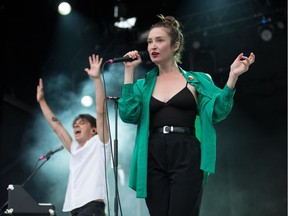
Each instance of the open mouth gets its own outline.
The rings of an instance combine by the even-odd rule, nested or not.
[[[82,130],[78,129],[74,131],[74,134],[77,135],[81,133],[81,131]]]

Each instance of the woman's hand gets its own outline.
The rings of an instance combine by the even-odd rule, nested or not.
[[[234,89],[239,76],[244,73],[248,71],[250,65],[254,63],[255,59],[255,55],[251,52],[249,56],[249,57],[244,56],[243,52],[239,55],[237,57],[231,65],[230,68],[229,79],[228,77],[227,85],[229,88]]]
[[[133,50],[135,51],[131,51],[125,54],[124,56],[128,56],[132,59],[134,60],[132,61],[130,61],[124,62],[125,67],[128,68],[133,68],[133,69],[139,65],[142,61],[141,57],[137,50]]]
[[[255,62],[255,57],[254,53],[251,52],[249,56],[249,57],[244,56],[244,54],[242,53],[239,55],[237,57],[231,65],[230,68],[230,74],[235,76],[237,77],[242,74],[248,71],[249,70],[249,66]]]

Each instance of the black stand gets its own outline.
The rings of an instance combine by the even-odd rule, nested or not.
[[[55,208],[56,207],[49,203],[37,203],[26,191],[22,186],[23,185],[9,185],[8,188],[8,192],[9,198],[8,207],[4,214],[15,216],[54,216],[56,215]]]
[[[8,208],[5,212],[4,209],[6,207],[10,208],[12,203],[12,207],[16,202],[16,205],[21,204],[19,198],[26,198],[21,202],[24,203],[28,200],[28,201],[32,201],[30,204],[32,203],[32,206],[35,207],[35,205],[32,198],[29,198],[29,196],[23,188],[24,186],[37,172],[49,159],[51,157],[47,157],[37,168],[32,173],[22,184],[23,185],[16,185],[16,189],[15,192],[18,194],[16,195],[13,193],[12,193],[14,190],[14,186],[13,185],[9,185],[9,187],[7,188],[9,196],[9,200],[3,205],[2,206],[0,210],[0,215],[7,214],[18,215],[22,215],[23,212],[19,214],[17,214],[17,211],[12,214]],[[22,206],[24,207],[25,211],[26,211],[27,206],[29,209],[29,205],[24,205],[22,204],[20,208],[23,209]],[[23,196],[19,197],[19,192],[20,190],[20,194],[24,194]],[[52,209],[53,212],[55,208],[55,207],[51,205]],[[43,215],[43,214],[39,212],[36,215]],[[47,215],[54,215],[54,212],[51,213],[53,214],[44,214]],[[30,212],[30,215],[34,215],[36,214],[34,214]],[[13,201],[15,201],[14,197],[15,198],[18,200],[15,202]],[[10,200],[11,197],[14,200]],[[40,210],[42,207],[43,206],[40,206]]]
[[[115,191],[114,206],[114,210],[115,216],[118,216],[118,208],[120,208],[121,216],[122,214],[121,205],[119,197],[118,184],[118,101],[119,97],[115,97],[107,96],[106,99],[115,101],[114,102],[115,118],[115,132],[114,147],[114,151],[112,155],[114,173],[115,183]],[[109,60],[108,59],[102,66],[102,68],[104,68],[105,64],[108,63],[113,63]],[[105,85],[105,81],[103,73],[102,72],[103,78],[103,82],[104,90],[106,89]],[[111,213],[107,214],[110,215],[110,214]],[[103,69],[101,70],[104,71]]]
[[[116,99],[112,101],[114,101],[115,119],[115,131],[114,148],[114,164],[115,182],[115,191],[114,206],[114,210],[115,216],[118,216],[118,203],[119,199],[118,186],[118,99]]]
[[[46,159],[42,162],[44,163],[39,164],[41,165],[36,168],[38,169],[35,169],[29,177],[22,183],[22,187],[24,187],[27,182],[31,179],[32,179],[32,178],[38,171],[50,158],[50,157]]]

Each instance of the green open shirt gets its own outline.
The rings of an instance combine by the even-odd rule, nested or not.
[[[137,125],[136,139],[130,167],[130,172],[129,187],[136,191],[136,198],[147,198],[147,170],[148,148],[149,126],[150,113],[149,110],[150,101],[158,73],[158,67],[155,67],[145,75],[145,78],[137,80],[135,84],[122,84],[122,95],[118,102],[119,106],[119,116],[123,122]],[[198,93],[198,106],[197,104],[198,113],[195,124],[197,138],[201,141],[201,162],[200,169],[204,171],[204,178],[205,182],[208,175],[215,172],[216,154],[216,132],[213,124],[225,119],[230,112],[233,106],[233,99],[235,92],[226,85],[221,89],[215,86],[211,78],[208,74],[201,72],[186,71],[180,68],[180,70],[190,85],[193,85]]]

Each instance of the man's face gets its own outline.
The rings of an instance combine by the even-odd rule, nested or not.
[[[94,135],[91,131],[92,131],[92,128],[90,122],[83,118],[79,118],[79,119],[75,121],[74,126],[73,124],[74,134],[75,140],[79,143],[84,143],[88,140]]]

